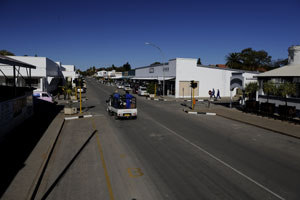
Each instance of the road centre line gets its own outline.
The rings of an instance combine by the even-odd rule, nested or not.
[[[100,141],[98,134],[96,134],[96,136],[97,144],[100,155],[101,160],[105,175],[107,185],[110,198],[110,200],[114,200],[114,196],[112,190],[112,188],[109,177],[106,165],[104,158],[104,156]],[[94,129],[95,131],[96,129],[95,123],[93,117],[92,119],[92,125]]]
[[[234,168],[234,167],[218,158],[207,151],[199,146],[190,141],[179,134],[172,130],[160,123],[153,119],[153,121],[162,127],[175,135],[187,143],[191,145],[209,156],[235,172],[249,181],[253,183],[261,188],[266,191],[278,198],[279,199],[284,200],[286,199],[277,194],[261,184],[243,173],[240,171]]]

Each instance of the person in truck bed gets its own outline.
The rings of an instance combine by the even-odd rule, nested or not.
[[[126,101],[126,107],[127,109],[131,108],[131,100],[133,96],[130,94],[129,95],[129,91],[126,91],[125,97]]]

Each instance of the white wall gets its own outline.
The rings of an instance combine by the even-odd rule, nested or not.
[[[244,88],[248,83],[253,82],[258,82],[256,78],[255,79],[252,77],[258,75],[258,73],[256,74],[257,73],[252,73],[246,72],[242,74],[244,78]]]
[[[166,77],[175,77],[176,75],[176,65],[174,62],[173,65],[171,60],[169,63],[165,65],[151,66],[146,67],[142,68],[136,68],[135,73],[135,77],[138,78],[156,78],[160,77],[160,80],[163,76],[164,73],[165,78]],[[163,74],[163,66],[165,69],[165,71]],[[168,72],[167,70],[168,68]]]
[[[103,70],[99,71],[97,73],[98,78],[99,77],[103,77],[107,76],[107,71]]]
[[[221,97],[230,97],[230,78],[233,71],[220,68],[209,67],[201,66],[197,66],[197,59],[177,58],[176,61],[176,93],[175,97],[179,99],[179,81],[189,81],[193,80],[199,82],[199,96],[196,97],[209,97],[208,91],[214,88],[216,93],[219,88]]]
[[[74,85],[73,81],[76,77],[75,66],[73,65],[61,65],[60,69],[61,69],[64,79],[69,78],[73,79],[72,80],[72,85],[75,86],[75,83]]]
[[[73,65],[62,65],[60,66],[64,69],[62,71],[76,72],[75,71],[75,66]]]
[[[46,75],[46,58],[44,57],[38,57],[20,56],[8,56],[8,57],[27,63],[36,66],[36,69],[31,69],[31,76],[34,77],[45,77]],[[13,70],[12,66],[1,66],[0,68],[3,70],[6,76],[13,76]],[[20,69],[20,73],[21,73],[23,77],[27,77],[27,73],[25,68],[21,67]],[[17,69],[20,67],[16,67]],[[28,70],[29,72],[29,69]]]
[[[63,75],[59,67],[60,63],[57,63],[45,57],[41,57],[19,56],[8,56],[8,57],[30,64],[36,66],[36,69],[31,69],[31,77],[35,78],[33,77],[39,78],[41,87],[36,89],[35,91],[53,91],[55,86],[51,84],[51,88],[48,88],[53,78],[56,78],[63,77]],[[13,67],[11,66],[0,66],[0,69],[4,72],[6,76],[11,77],[13,76]],[[29,75],[29,68],[26,72],[26,68],[21,67],[20,72],[23,77],[28,77]],[[17,70],[19,67],[16,66]],[[0,76],[2,75],[1,73]]]
[[[65,79],[68,77],[72,78],[72,82],[76,77],[76,76],[75,72],[67,71],[62,71],[63,75]]]
[[[63,74],[61,74],[60,66],[55,62],[47,58],[46,59],[46,75],[48,76],[55,77],[59,77]]]

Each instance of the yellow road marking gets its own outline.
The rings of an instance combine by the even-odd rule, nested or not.
[[[139,177],[144,175],[144,174],[141,170],[140,168],[129,168],[127,169],[130,176],[130,177],[134,178]]]
[[[93,118],[91,118],[93,129],[96,130],[96,128],[95,123]]]
[[[96,138],[98,146],[98,149],[100,153],[100,157],[102,162],[102,164],[104,171],[107,185],[109,193],[110,199],[110,200],[114,200],[114,196],[112,190],[112,188],[108,174],[107,168],[106,165],[104,158],[103,152],[100,141],[98,134],[96,134]],[[93,118],[92,120],[92,124],[94,129],[96,130],[95,124]]]
[[[127,156],[125,154],[121,154],[120,157],[121,158],[125,158]]]

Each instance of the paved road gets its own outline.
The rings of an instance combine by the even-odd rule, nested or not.
[[[93,118],[75,120],[66,122],[59,141],[39,192],[39,197],[47,193],[49,199],[193,199],[300,199],[300,141],[296,139],[251,126],[215,116],[200,116],[188,115],[183,112],[178,102],[166,102],[148,101],[143,98],[138,97],[138,120],[115,120],[107,115],[105,109],[105,101],[115,88],[105,86],[89,78],[87,82],[88,90],[87,95],[89,99],[85,104],[85,110],[93,114]],[[69,169],[65,168],[78,151],[82,146],[83,149],[74,160]],[[95,130],[99,130],[96,134],[92,135]],[[66,173],[59,175],[65,169]],[[89,141],[84,147],[84,142]]]

